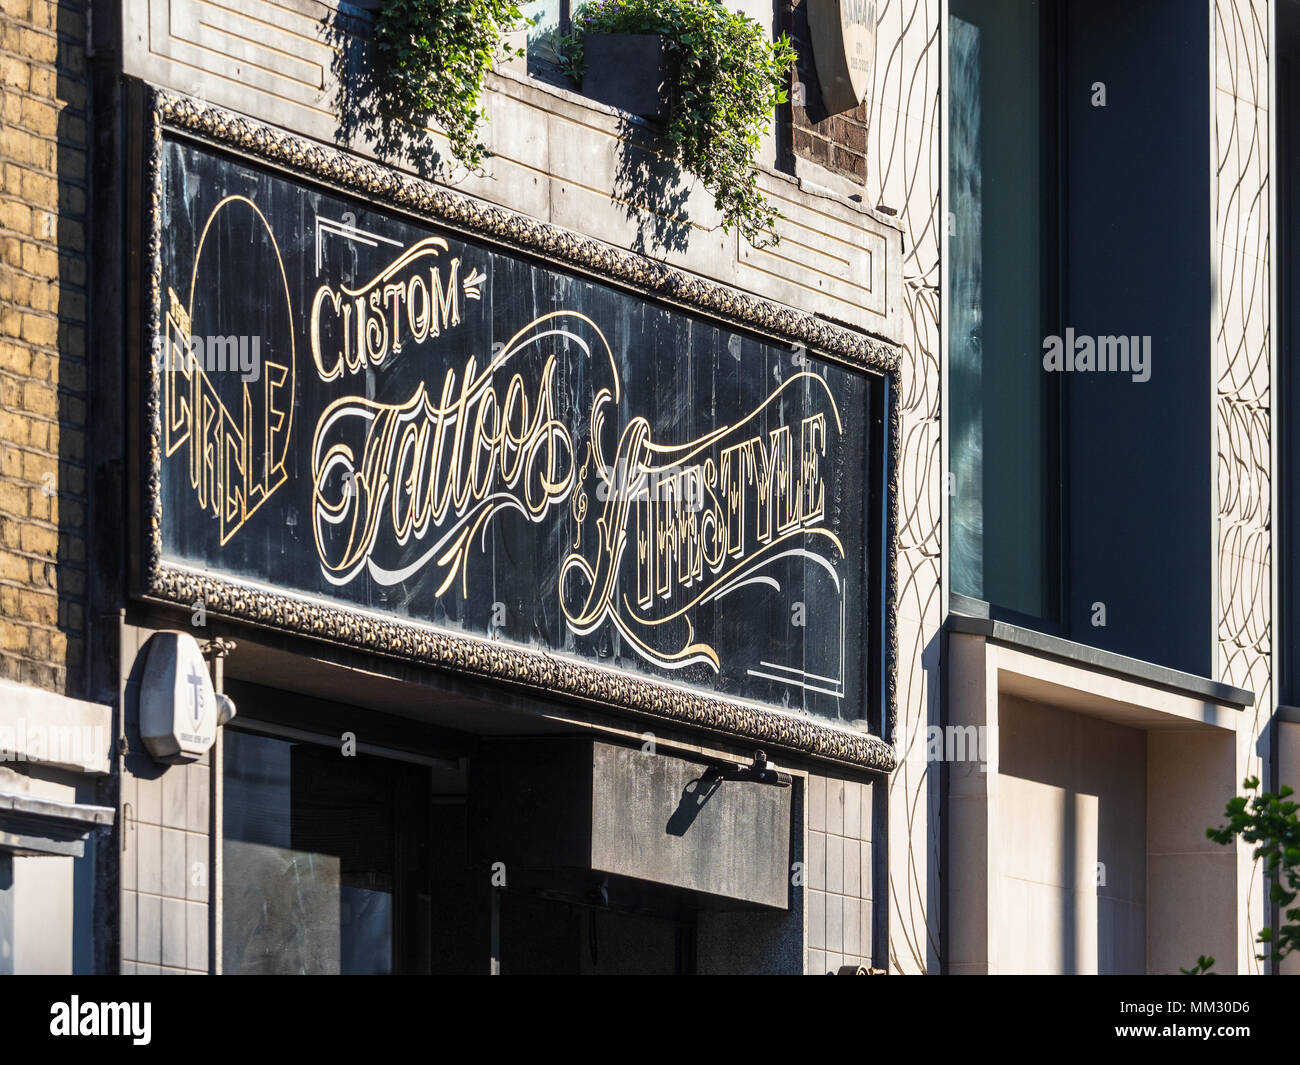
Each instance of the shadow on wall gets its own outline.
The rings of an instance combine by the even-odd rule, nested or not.
[[[408,121],[408,116],[395,116],[382,110],[378,104],[378,80],[380,73],[373,59],[372,39],[374,23],[381,0],[361,0],[357,4],[343,0],[325,22],[326,40],[334,50],[331,72],[337,86],[334,103],[338,117],[336,137],[340,144],[369,143],[381,160],[391,165],[403,166],[427,179],[445,176],[453,163],[434,148],[426,131]]]
[[[627,116],[621,121],[618,133],[621,145],[612,195],[622,205],[626,218],[637,228],[631,243],[632,250],[644,254],[684,251],[688,247],[692,225],[687,218],[686,207],[690,189],[683,183],[680,169],[655,150],[655,127]]]

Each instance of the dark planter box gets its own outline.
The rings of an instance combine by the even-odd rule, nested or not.
[[[585,70],[582,85],[583,94],[605,104],[651,120],[666,121],[670,105],[670,82],[665,40],[662,36],[646,34],[593,34],[586,34],[583,39]]]

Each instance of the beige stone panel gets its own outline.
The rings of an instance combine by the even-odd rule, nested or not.
[[[1181,968],[1191,967],[1201,954],[1216,958],[1215,970],[1220,973],[1237,973],[1236,887],[1237,875],[1235,855],[1225,848],[1218,854],[1161,854],[1148,856],[1147,971],[1153,974],[1178,974]]]
[[[72,973],[73,958],[74,858],[43,856],[13,858],[14,913],[18,916],[14,923],[13,936],[14,951],[13,972],[20,975]]]
[[[935,101],[939,90],[938,67],[934,61],[939,30],[939,0],[904,0],[877,6],[877,55],[873,77],[872,98],[877,106],[901,110],[919,119],[934,115]]]
[[[1096,865],[1098,858],[1098,796],[1075,793],[1063,787],[1003,775],[999,781],[999,803],[1000,817],[996,835],[999,881],[1009,878],[1074,891],[1095,893]]]
[[[1219,222],[1218,239],[1235,251],[1260,259],[1268,255],[1269,201],[1266,192],[1268,185],[1268,120],[1266,108],[1254,105],[1218,90],[1214,95],[1215,119],[1215,149],[1218,171],[1215,208]]]
[[[996,974],[1028,974],[1093,973],[1097,972],[1096,895],[1009,877],[999,877],[993,910],[995,963],[990,970]]]
[[[1264,79],[1267,75],[1268,31],[1271,15],[1266,0],[1213,0],[1214,63],[1216,88],[1252,103],[1265,104],[1268,99],[1268,83]]]
[[[1147,849],[1150,855],[1186,853],[1228,853],[1226,848],[1217,847],[1206,838],[1206,828],[1222,824],[1225,804],[1235,793],[1232,738],[1199,731],[1151,733],[1148,743]]]
[[[979,795],[952,796],[945,810],[948,821],[948,852],[945,867],[948,872],[948,964],[950,972],[987,972],[989,964],[989,937],[991,928],[989,891],[990,867],[989,827],[986,800]]]

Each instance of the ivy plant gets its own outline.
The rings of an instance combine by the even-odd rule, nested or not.
[[[693,173],[714,196],[726,232],[735,226],[756,248],[779,243],[774,224],[780,216],[758,188],[755,157],[762,136],[777,105],[787,100],[786,83],[797,54],[786,34],[772,41],[757,23],[714,0],[601,0],[584,4],[572,17],[572,33],[558,40],[562,69],[578,81],[585,71],[583,40],[587,33],[662,35],[673,81],[665,135],[669,155],[685,170]]]
[[[448,136],[450,154],[468,169],[479,169],[488,151],[478,135],[485,116],[481,100],[485,75],[498,58],[523,54],[505,43],[506,36],[522,24],[522,13],[516,0],[384,0],[376,17],[373,40],[376,51],[375,104],[387,118],[424,124],[432,120]]]
[[[1295,790],[1283,785],[1277,793],[1261,791],[1258,777],[1247,777],[1242,784],[1246,793],[1257,792],[1253,797],[1236,796],[1227,803],[1225,814],[1228,824],[1206,830],[1207,838],[1221,845],[1231,845],[1236,837],[1254,845],[1254,858],[1263,861],[1264,871],[1270,882],[1270,901],[1279,907],[1283,921],[1279,928],[1264,927],[1258,932],[1257,941],[1264,952],[1257,955],[1258,960],[1270,958],[1277,960],[1300,948],[1300,870],[1300,805],[1290,799]],[[1201,956],[1193,968],[1181,970],[1186,975],[1210,974],[1215,959]]]

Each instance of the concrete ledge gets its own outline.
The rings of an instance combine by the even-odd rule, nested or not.
[[[0,680],[0,764],[27,763],[103,776],[110,772],[112,736],[112,711],[110,706],[73,699],[52,692]]]
[[[1060,972],[1171,972],[1201,950],[1232,960],[1249,937],[1236,929],[1248,882],[1237,875],[1238,856],[1205,840],[1204,826],[1218,823],[1238,781],[1249,771],[1248,722],[1239,704],[1208,697],[1205,692],[1248,694],[1195,677],[1184,688],[1158,682],[1186,676],[1077,645],[982,618],[956,617],[946,623],[944,718],[946,726],[980,737],[980,758],[948,756],[945,812],[949,949],[945,960],[951,973]]]
[[[789,174],[775,169],[775,143],[769,134],[760,156],[759,185],[782,215],[780,246],[755,250],[734,231],[721,232],[714,197],[693,178],[668,163],[644,123],[568,89],[504,68],[488,75],[483,101],[489,119],[480,132],[492,155],[481,173],[454,172],[440,181],[458,191],[654,259],[897,344],[903,335],[902,231],[899,219],[877,211],[831,175]],[[121,6],[122,73],[376,160],[418,174],[422,157],[446,150],[446,136],[435,129],[414,129],[406,151],[380,152],[372,132],[354,128],[338,114],[338,60],[363,64],[370,16],[359,6],[336,0],[247,0],[235,8],[192,0],[129,0]]]
[[[1250,691],[1170,668],[1154,664],[990,618],[950,614],[945,625],[948,631],[983,636],[998,643],[1046,655],[1144,684],[1158,686],[1179,694],[1241,710],[1254,704],[1256,696]]]
[[[0,793],[0,850],[23,856],[48,855],[80,857],[84,852],[84,839],[96,829],[113,824],[115,812],[112,808],[85,804],[68,803],[9,793]]]

